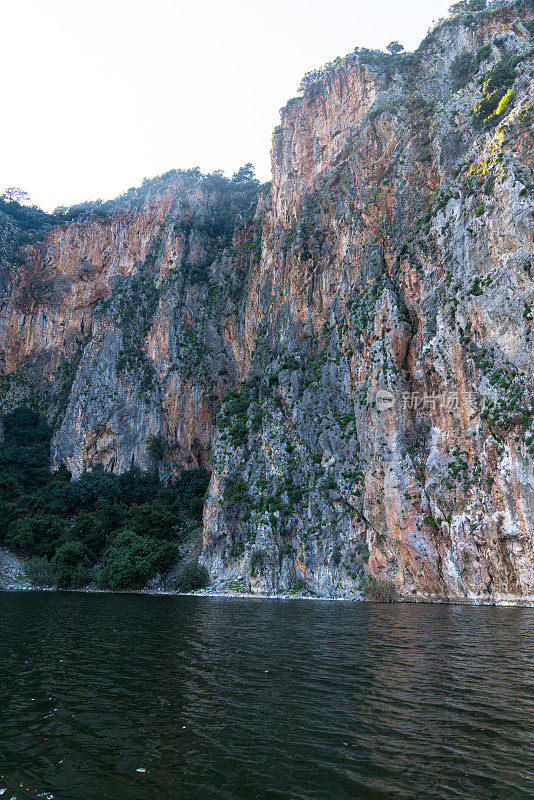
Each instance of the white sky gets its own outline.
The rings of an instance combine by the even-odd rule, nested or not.
[[[450,0],[195,0],[0,0],[0,50],[3,59],[1,95],[0,152],[0,190],[13,184],[29,192],[32,201],[47,209],[98,198],[109,199],[148,178],[174,168],[200,167],[203,172],[221,168],[229,175],[248,160],[253,163],[261,180],[271,179],[269,157],[272,129],[279,123],[279,108],[295,95],[302,74],[354,49],[355,45],[383,49],[393,38],[414,50],[433,20],[446,15]]]

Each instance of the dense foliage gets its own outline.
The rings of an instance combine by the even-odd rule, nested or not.
[[[23,191],[12,189],[3,193],[0,197],[0,260],[4,266],[15,268],[22,264],[24,260],[21,248],[26,245],[37,241],[54,225],[62,221],[57,215],[46,213],[34,205],[28,205],[19,200],[26,201],[27,197]]]
[[[183,592],[193,591],[201,588],[207,585],[209,577],[206,567],[197,563],[188,563],[182,570],[180,576],[180,585]]]
[[[63,588],[75,588],[93,582],[111,589],[142,588],[150,578],[169,569],[178,560],[178,545],[200,520],[208,477],[205,470],[193,470],[183,473],[181,479],[167,486],[155,475],[134,469],[117,476],[97,467],[74,482],[65,466],[52,473],[49,469],[51,430],[35,411],[22,406],[3,418],[4,438],[0,448],[0,542],[29,559],[29,572],[37,585],[55,584]]]

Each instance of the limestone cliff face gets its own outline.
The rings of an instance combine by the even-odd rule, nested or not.
[[[532,428],[532,304],[533,298],[532,45],[529,39],[530,4],[516,4],[513,8],[454,20],[435,31],[404,70],[388,74],[388,64],[363,54],[350,57],[283,110],[281,128],[274,134],[272,202],[264,221],[262,261],[249,277],[245,337],[256,344],[246,383],[222,405],[212,459],[213,477],[205,514],[205,561],[216,575],[260,591],[284,591],[303,584],[326,596],[359,596],[367,575],[389,579],[405,597],[496,598],[534,595]],[[514,58],[513,104],[493,125],[474,126],[474,109],[484,95],[483,81],[498,64]]]
[[[98,464],[117,472],[133,465],[170,474],[183,467],[205,466],[211,441],[213,403],[237,381],[237,347],[233,335],[236,302],[258,235],[250,221],[258,193],[254,181],[236,185],[218,178],[204,178],[194,171],[166,175],[108,205],[83,213],[80,220],[51,228],[40,242],[25,248],[25,263],[17,272],[7,272],[0,330],[4,360],[3,408],[7,408],[27,399],[36,400],[56,423],[51,464],[66,463],[74,476]],[[167,443],[156,457],[150,453],[150,440],[162,436]],[[233,246],[233,231],[240,231]]]
[[[534,251],[532,2],[519,2],[496,11],[462,15],[439,26],[414,54],[393,58],[363,51],[345,58],[287,105],[273,139],[271,191],[247,180],[230,185],[192,173],[173,173],[75,221],[53,226],[39,242],[25,246],[23,267],[3,272],[1,324],[4,408],[27,398],[37,399],[56,423],[52,463],[66,462],[75,475],[100,463],[117,472],[134,464],[169,475],[182,467],[209,465],[213,474],[204,514],[204,560],[214,580],[260,592],[292,590],[304,585],[322,595],[359,597],[369,575],[393,582],[402,596],[417,598],[534,598],[534,468],[532,323]],[[6,222],[0,232],[6,240],[12,233]],[[150,446],[161,435],[165,449]]]

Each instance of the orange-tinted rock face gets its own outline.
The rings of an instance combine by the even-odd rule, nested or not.
[[[274,136],[272,156],[273,170],[272,208],[275,222],[286,227],[297,220],[304,196],[315,189],[318,177],[323,175],[345,159],[347,154],[347,141],[355,127],[370,109],[376,97],[380,82],[365,66],[352,64],[349,60],[346,65],[337,70],[330,80],[327,92],[322,84],[305,94],[303,98],[292,101],[282,110],[281,131]]]
[[[144,261],[149,247],[168,215],[182,187],[170,184],[154,198],[149,197],[142,211],[137,213],[117,212],[104,219],[93,216],[79,223],[53,227],[41,243],[28,249],[26,265],[14,276],[12,294],[3,312],[2,339],[1,343],[5,374],[10,374],[20,367],[26,359],[45,351],[50,353],[52,370],[57,369],[62,354],[75,352],[76,346],[90,330],[93,310],[98,302],[109,295],[112,288],[120,278],[132,274],[138,265]]]
[[[532,431],[532,353],[529,312],[532,301],[532,196],[526,188],[532,175],[530,47],[517,14],[530,15],[526,7],[475,18],[478,24],[446,24],[433,35],[408,73],[394,77],[353,57],[283,110],[281,129],[274,134],[272,201],[264,219],[262,263],[250,275],[243,333],[256,346],[240,399],[224,402],[212,456],[213,478],[205,514],[205,560],[215,578],[242,578],[252,591],[280,591],[304,584],[323,595],[359,596],[369,575],[391,581],[403,596],[465,598],[531,597],[534,593]],[[503,122],[481,133],[473,129],[473,109],[482,94],[475,79],[512,54],[525,56],[517,70],[515,106]],[[476,51],[488,41],[493,44],[489,60],[466,77],[466,88],[458,91],[453,62],[463,51]]]
[[[528,3],[515,8],[453,21],[436,29],[413,60],[407,56],[394,68],[387,57],[352,56],[286,106],[273,141],[271,192],[245,184],[175,172],[82,219],[52,228],[40,242],[26,249],[26,265],[4,278],[0,333],[4,360],[4,407],[36,396],[56,425],[52,461],[66,463],[75,475],[98,464],[119,472],[134,464],[169,475],[184,467],[210,466],[213,476],[205,510],[203,559],[215,580],[239,579],[254,592],[290,590],[304,584],[322,595],[358,597],[372,578],[385,578],[408,598],[506,599],[534,597],[532,372],[533,234],[532,86]],[[500,118],[474,129],[473,111],[483,94],[482,75],[511,55],[517,61],[513,103]],[[458,56],[492,44],[459,80]],[[155,464],[150,452],[150,438],[161,433],[168,444],[163,458]],[[226,395],[216,422],[216,401]]]
[[[38,244],[26,249],[26,264],[12,276],[6,289],[0,331],[4,361],[4,408],[28,398],[37,398],[50,418],[57,420],[52,459],[54,466],[64,461],[75,475],[98,464],[117,472],[135,465],[145,468],[158,467],[163,475],[208,464],[214,403],[237,379],[235,336],[235,301],[242,279],[236,274],[250,259],[248,244],[254,232],[247,226],[233,249],[230,232],[253,212],[258,191],[253,182],[241,187],[206,179],[195,173],[172,173],[113,203],[81,216],[80,221],[53,227]],[[150,457],[148,445],[152,436],[163,434],[168,441],[167,455],[156,465]],[[234,205],[229,220],[219,219],[226,204]]]

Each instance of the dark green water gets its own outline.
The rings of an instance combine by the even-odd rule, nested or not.
[[[0,787],[2,800],[45,797],[74,800],[175,800],[186,798],[339,800],[401,798],[408,800],[517,800],[534,796],[534,610],[407,605],[389,606],[319,602],[37,593],[0,593]]]

